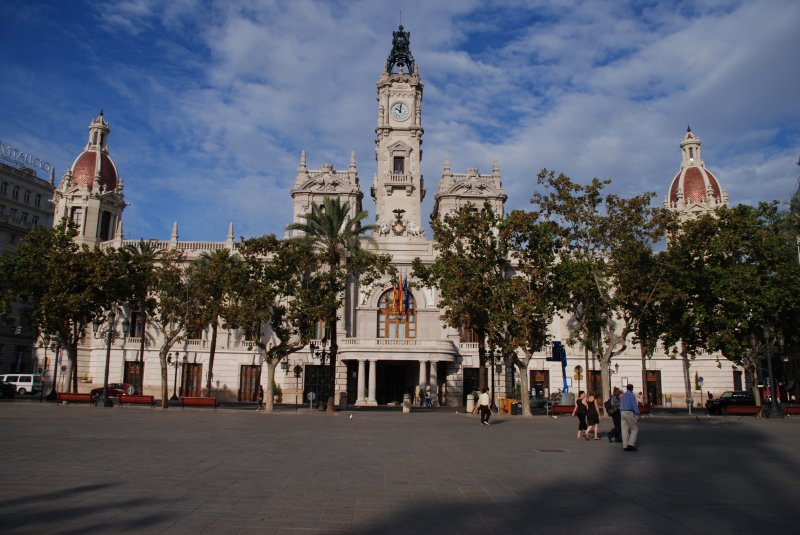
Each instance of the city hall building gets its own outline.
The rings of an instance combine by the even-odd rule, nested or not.
[[[336,365],[336,401],[353,406],[393,405],[402,402],[404,395],[430,390],[435,405],[461,407],[479,383],[478,345],[471,333],[443,325],[437,290],[409,288],[403,312],[393,306],[394,281],[387,279],[368,289],[354,282],[346,290],[338,324],[340,339]],[[428,264],[435,260],[434,243],[422,227],[422,201],[428,193],[434,195],[432,218],[441,218],[468,204],[480,206],[487,202],[501,215],[506,201],[498,160],[491,162],[491,173],[481,173],[476,166],[456,173],[446,158],[440,180],[429,189],[421,173],[423,130],[423,83],[409,47],[409,35],[401,26],[393,35],[391,52],[377,79],[376,170],[369,192],[375,202],[376,252],[390,255],[404,280],[411,279],[411,263],[417,257]],[[114,248],[137,243],[123,238],[124,189],[122,179],[108,152],[109,125],[102,113],[89,126],[89,142],[64,175],[53,196],[55,222],[67,217],[79,225],[78,242]],[[294,184],[286,199],[293,206],[293,223],[328,196],[349,203],[353,215],[362,210],[363,193],[354,152],[344,170],[327,163],[310,169],[305,151],[301,153]],[[262,354],[237,331],[220,329],[212,378],[212,395],[221,401],[252,400],[258,384],[267,381]],[[686,218],[727,204],[727,195],[714,175],[706,169],[700,154],[700,140],[689,130],[681,141],[680,169],[670,184],[665,181],[665,205]],[[642,387],[643,363],[637,346],[629,342],[626,352],[613,359],[612,384],[618,386],[631,382],[651,404],[685,406],[683,362],[671,358],[661,350],[646,362],[646,387]],[[141,384],[143,392],[160,396],[159,333],[151,326],[143,333],[133,311],[123,311],[131,330],[113,341],[109,381]],[[311,393],[317,401],[327,395],[327,366],[323,365],[320,332],[313,352],[310,346],[288,358],[276,371],[283,403],[307,403]],[[173,386],[173,369],[169,373],[169,388],[187,396],[204,395],[209,356],[208,333],[199,338],[182,340],[172,348],[172,357],[180,363]],[[743,371],[727,361],[706,354],[691,362],[693,396],[699,403],[701,392],[694,390],[696,374],[702,381],[702,395],[745,387]],[[86,335],[78,357],[79,390],[84,391],[102,385],[105,363],[105,342]],[[546,361],[551,349],[543,348],[528,364],[531,393],[546,397],[562,388],[561,363]],[[566,346],[568,378],[572,389],[586,388],[586,375],[599,386],[599,364],[588,358],[582,346]],[[176,222],[170,240],[156,242],[160,248],[184,251],[189,262],[208,250],[235,249],[233,226],[228,229],[227,240],[218,242],[181,242]],[[498,362],[490,369],[498,399],[513,396],[516,370]],[[568,339],[567,317],[555,319],[551,327],[552,340]],[[579,381],[572,371],[579,365],[588,372]],[[141,336],[147,338],[143,356],[139,351]]]

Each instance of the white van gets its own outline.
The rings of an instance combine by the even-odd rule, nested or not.
[[[36,374],[8,374],[0,376],[0,381],[5,381],[15,385],[18,394],[23,395],[28,393],[35,394],[39,393],[42,389],[43,385],[41,376]]]

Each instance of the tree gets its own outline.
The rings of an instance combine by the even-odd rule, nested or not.
[[[640,320],[655,299],[652,289],[659,279],[648,280],[644,293],[636,281],[629,280],[630,272],[648,266],[648,251],[666,232],[670,218],[664,209],[649,207],[654,194],[649,192],[629,199],[602,193],[611,180],[602,181],[596,178],[588,185],[577,184],[568,177],[545,169],[537,175],[539,183],[545,186],[545,192],[533,195],[534,213],[545,221],[553,221],[559,224],[562,244],[558,269],[571,301],[570,341],[578,341],[586,348],[592,348],[601,367],[602,395],[607,395],[610,383],[609,368],[612,358],[625,350],[627,337],[640,330]]]
[[[477,336],[479,357],[479,387],[483,389],[487,352],[487,336],[489,332],[492,306],[501,302],[507,291],[505,278],[508,265],[506,250],[495,237],[500,221],[487,202],[481,210],[473,205],[463,206],[453,214],[447,214],[444,218],[431,221],[437,255],[435,261],[425,266],[419,258],[415,258],[412,265],[414,275],[423,286],[439,289],[439,304],[442,311],[441,320],[448,326],[458,329],[469,329]]]
[[[130,271],[128,276],[133,286],[133,294],[132,303],[140,313],[139,319],[140,323],[140,348],[138,361],[142,362],[144,358],[148,320],[156,305],[156,301],[152,295],[156,282],[155,276],[156,272],[156,264],[163,254],[163,250],[157,248],[157,242],[152,240],[146,241],[142,239],[135,245],[129,244],[120,249],[127,259]],[[142,383],[135,385],[139,394]]]
[[[182,338],[188,338],[187,326],[191,316],[190,311],[194,303],[190,303],[188,289],[187,274],[181,266],[184,258],[182,252],[175,250],[168,250],[162,254],[153,272],[155,283],[152,288],[152,296],[157,303],[151,314],[152,323],[163,334],[161,347],[159,349],[159,359],[161,375],[161,408],[169,408],[168,370],[167,357],[173,345]]]
[[[310,242],[302,240],[279,240],[273,235],[244,240],[238,250],[242,255],[245,276],[241,277],[233,294],[229,322],[232,326],[242,329],[247,340],[252,341],[263,354],[267,370],[265,405],[265,413],[273,412],[273,386],[276,368],[279,362],[308,344],[312,327],[317,320],[325,317],[326,310],[320,300],[324,295],[320,288],[319,261]]]
[[[67,355],[67,375],[72,392],[77,392],[77,348],[89,325],[94,319],[103,319],[105,311],[131,298],[132,290],[127,277],[128,269],[125,258],[115,250],[104,251],[97,248],[79,247],[73,240],[77,230],[71,224],[63,222],[54,229],[35,228],[23,238],[15,255],[6,260],[7,284],[15,298],[28,305],[27,320],[33,328],[45,336],[54,334]]]
[[[746,369],[754,379],[757,375],[763,343],[773,344],[782,334],[791,344],[796,343],[796,326],[800,320],[800,268],[794,256],[793,237],[784,231],[786,214],[779,213],[777,202],[760,203],[758,207],[740,205],[733,208],[722,207],[713,218],[707,218],[685,224],[676,240],[676,249],[684,247],[693,258],[702,259],[702,279],[705,284],[703,299],[706,313],[700,316],[699,329],[709,351],[719,351],[726,358]],[[699,234],[705,235],[705,240],[694,239]]]
[[[361,211],[352,216],[349,203],[343,203],[337,198],[325,197],[322,204],[312,204],[311,211],[300,216],[303,222],[288,225],[287,230],[298,231],[303,234],[295,239],[307,241],[313,245],[316,254],[324,268],[320,275],[320,288],[324,295],[320,300],[323,304],[325,320],[329,334],[330,348],[330,371],[329,386],[331,394],[327,403],[327,411],[333,413],[335,405],[335,379],[336,357],[338,349],[337,338],[337,313],[343,301],[343,293],[347,282],[358,279],[361,284],[367,287],[380,276],[389,271],[390,257],[383,255],[378,255],[362,248],[361,241],[369,243],[374,240],[366,234],[374,230],[375,225],[365,225],[361,223],[368,215],[366,211]]]
[[[500,225],[497,235],[498,247],[506,243],[509,249],[509,260],[514,261],[513,272],[508,271],[493,292],[493,305],[490,313],[489,338],[491,345],[499,348],[506,362],[517,368],[523,393],[522,415],[530,417],[530,406],[527,402],[529,387],[528,365],[535,352],[540,350],[549,341],[548,330],[556,311],[567,305],[565,299],[566,295],[557,276],[556,262],[559,245],[557,227],[553,222],[537,221],[533,214],[520,211],[510,213]]]
[[[237,282],[237,278],[242,276],[240,259],[226,249],[210,252],[204,252],[188,269],[188,283],[195,300],[194,305],[190,310],[193,320],[199,325],[211,325],[211,335],[209,343],[209,363],[206,381],[206,388],[210,396],[212,385],[214,360],[220,319],[227,320],[231,294]]]

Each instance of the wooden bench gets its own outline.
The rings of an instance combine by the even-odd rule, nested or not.
[[[188,406],[206,406],[213,407],[215,411],[218,405],[217,399],[212,397],[181,397],[180,400],[182,409]]]
[[[571,415],[574,409],[574,404],[553,404],[549,405],[548,414],[553,415],[566,414]]]
[[[758,406],[752,405],[730,405],[724,409],[724,414],[729,415],[735,415],[746,416],[744,415],[755,416],[761,414],[763,408]]]
[[[787,416],[796,415],[800,415],[800,405],[783,405],[783,413]]]
[[[61,392],[57,393],[58,402],[86,402],[95,405],[96,400],[94,396],[90,393],[76,393]]]
[[[120,405],[127,403],[130,404],[148,404],[152,406],[150,407],[155,407],[155,400],[154,396],[150,395],[133,395],[121,394],[118,398]]]

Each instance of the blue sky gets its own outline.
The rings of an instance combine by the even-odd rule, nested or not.
[[[613,179],[611,191],[625,196],[653,190],[660,205],[680,162],[679,144],[688,123],[702,140],[704,161],[728,190],[731,204],[787,199],[796,191],[800,150],[800,1],[782,0],[657,2],[422,0],[394,1],[274,1],[126,0],[120,2],[5,0],[0,4],[0,38],[5,79],[1,85],[0,140],[55,164],[58,180],[87,142],[87,126],[102,107],[112,129],[108,146],[126,187],[125,237],[168,239],[174,220],[179,222],[181,240],[223,241],[231,221],[237,237],[282,232],[291,217],[290,193],[301,151],[306,149],[310,169],[329,162],[337,169],[346,169],[351,151],[356,151],[365,208],[375,217],[369,192],[374,172],[375,85],[391,46],[391,33],[398,25],[400,9],[425,86],[423,105],[424,146],[423,169],[428,191],[422,214],[429,214],[446,153],[455,173],[473,166],[490,173],[493,155],[499,159],[508,209],[528,207],[538,171],[546,166],[584,182],[596,177]]]

